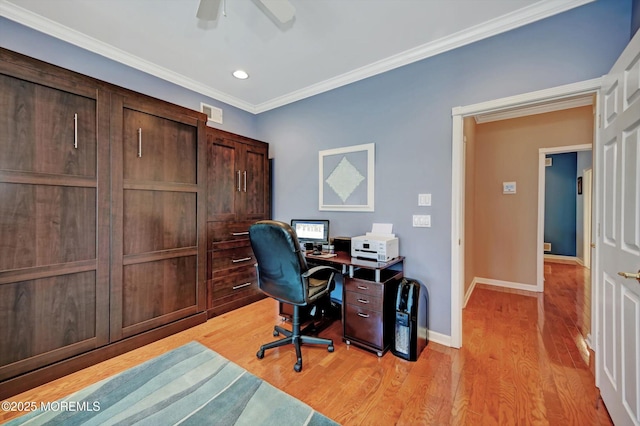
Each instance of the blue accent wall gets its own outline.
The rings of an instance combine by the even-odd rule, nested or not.
[[[607,73],[630,39],[631,17],[631,0],[600,0],[488,39],[255,116],[169,83],[0,18],[0,46],[194,109],[203,101],[224,108],[225,129],[269,142],[272,157],[276,158],[273,182],[273,218],[288,221],[294,217],[324,217],[330,219],[332,235],[359,235],[371,229],[372,222],[390,222],[400,240],[400,254],[406,257],[405,275],[419,280],[428,287],[430,297],[429,322],[432,331],[446,335],[451,334],[451,284],[452,108],[599,77]],[[318,151],[365,143],[376,143],[375,212],[367,213],[318,211]],[[432,228],[412,228],[412,214],[431,214]],[[432,193],[432,207],[417,207],[418,193]]]
[[[286,221],[294,217],[323,217],[331,220],[333,236],[358,236],[369,230],[373,222],[394,223],[394,231],[400,240],[400,254],[406,257],[405,275],[419,280],[428,287],[430,296],[430,329],[449,336],[451,332],[451,285],[452,108],[599,77],[606,74],[629,41],[631,1],[600,0],[539,22],[356,83],[260,114],[257,125],[264,139],[272,143],[272,153],[279,161],[274,174],[274,218]],[[365,143],[376,143],[375,213],[362,213],[318,211],[318,151]],[[413,214],[431,214],[432,228],[412,228]],[[418,193],[432,193],[432,207],[417,207]]]
[[[545,192],[545,214],[544,241],[551,244],[551,251],[546,253],[557,255],[576,257],[576,201],[577,197],[576,186],[577,164],[577,152],[548,155],[547,158],[552,158],[552,166],[546,167]]]

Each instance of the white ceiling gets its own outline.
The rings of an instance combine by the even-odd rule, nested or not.
[[[507,31],[587,3],[591,0],[290,0],[296,10],[295,21],[286,31],[278,27],[250,0],[226,0],[226,18],[221,13],[216,22],[199,21],[195,16],[200,0],[0,0],[0,14],[10,19],[120,62],[250,112],[259,113]],[[240,82],[230,73],[239,67],[251,74],[249,79]]]

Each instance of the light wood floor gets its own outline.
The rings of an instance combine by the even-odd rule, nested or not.
[[[561,425],[589,425],[612,424],[598,395],[590,367],[592,360],[585,343],[589,319],[585,308],[590,290],[585,291],[586,271],[577,265],[545,264],[546,290],[544,295],[514,291],[502,291],[480,286],[474,292],[464,312],[464,347],[458,350],[430,342],[416,363],[399,359],[389,352],[381,358],[355,347],[347,347],[341,340],[341,325],[338,321],[321,334],[334,339],[336,352],[330,354],[323,348],[303,347],[303,372],[293,372],[294,352],[290,346],[266,352],[264,360],[257,360],[255,353],[261,343],[274,339],[271,334],[273,324],[279,320],[275,301],[267,299],[211,320],[204,324],[13,397],[10,401],[53,401],[101,379],[112,375],[192,340],[196,340],[344,425],[490,425],[495,424],[518,425],[542,424]],[[17,413],[0,412],[0,421],[15,417]]]

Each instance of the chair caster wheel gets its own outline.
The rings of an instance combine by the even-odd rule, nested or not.
[[[273,336],[276,337],[277,337],[281,334],[276,330],[273,331]]]
[[[330,353],[333,352],[334,352],[334,347],[333,345],[329,345],[327,349],[329,353],[330,351]]]
[[[296,372],[300,372],[302,369],[302,365],[301,363],[297,363],[294,365],[294,369]]]
[[[264,357],[264,350],[260,349],[257,353],[256,355],[258,359],[263,359]]]

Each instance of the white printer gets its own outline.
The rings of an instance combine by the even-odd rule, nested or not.
[[[392,224],[373,224],[372,232],[368,232],[362,236],[352,237],[351,242],[351,256],[357,258],[382,262],[386,262],[399,256],[399,241],[397,237],[391,233],[392,228]]]

